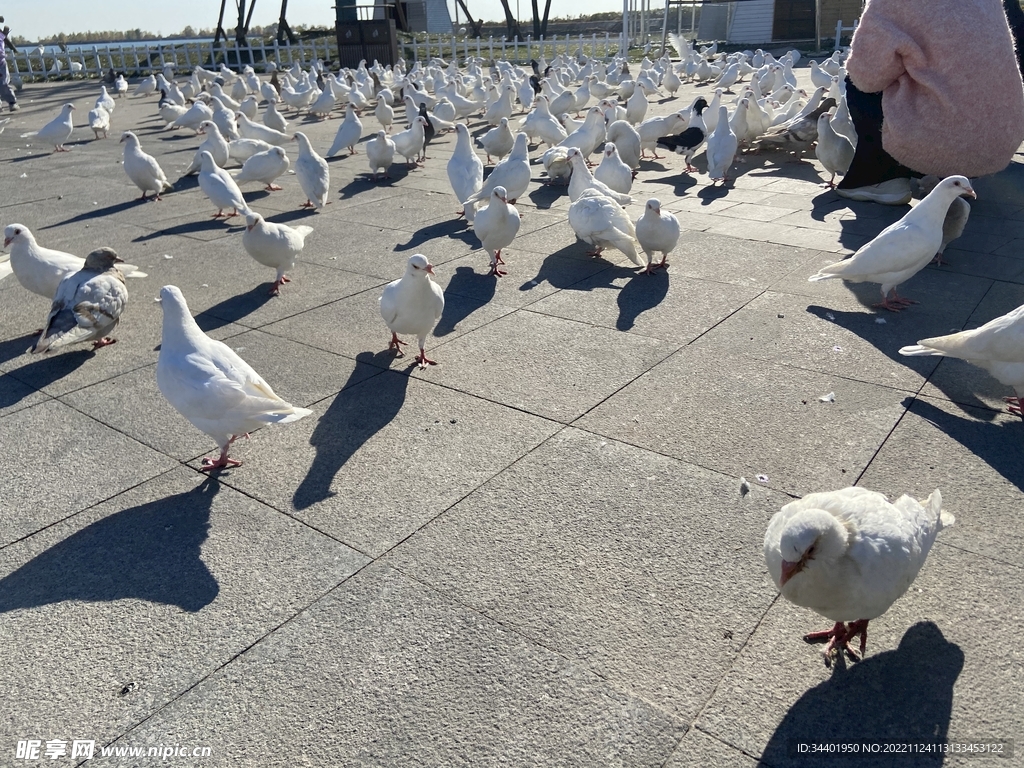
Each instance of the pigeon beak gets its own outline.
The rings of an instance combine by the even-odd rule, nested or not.
[[[962,195],[969,197],[973,199],[977,199],[977,196],[973,188],[968,187]]]
[[[124,260],[118,256],[115,256],[113,260],[115,264],[116,263],[124,263]]]
[[[428,264],[426,268],[426,273],[430,275],[435,275],[434,271],[433,270],[433,265],[429,264]]]
[[[5,248],[11,243],[13,238],[5,238],[4,240],[3,247]]]
[[[804,562],[791,562],[783,560],[781,570],[780,587],[784,586],[790,579],[804,568]]]
[[[254,224],[251,224],[246,226],[247,231],[252,231]]]

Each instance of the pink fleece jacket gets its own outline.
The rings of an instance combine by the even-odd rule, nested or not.
[[[1013,43],[1000,0],[869,0],[853,38],[846,70],[855,86],[866,93],[882,92],[883,121],[882,136],[884,149],[905,166],[925,174],[979,176],[997,172],[1006,167],[1024,139],[1024,87],[1015,57]]]

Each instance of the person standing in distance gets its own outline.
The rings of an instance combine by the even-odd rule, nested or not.
[[[14,45],[8,38],[10,31],[9,26],[3,26],[0,30],[0,98],[7,102],[11,112],[16,111],[21,108],[18,106],[16,97],[10,87],[10,79],[8,66],[6,58],[6,48],[10,48],[13,52],[17,53],[17,49]],[[4,24],[4,18],[0,15],[0,25]]]

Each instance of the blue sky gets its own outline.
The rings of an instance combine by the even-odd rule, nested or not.
[[[92,30],[141,28],[160,34],[176,33],[188,24],[197,27],[214,27],[219,6],[216,0],[79,0],[2,0],[0,10],[14,34],[33,40],[59,33]],[[288,19],[293,24],[334,24],[333,0],[289,0]],[[622,0],[552,0],[551,15],[572,15],[622,9]],[[465,0],[475,18],[482,17],[486,20],[502,20],[503,14],[499,0]],[[278,20],[280,0],[257,0],[253,24],[266,24]],[[526,21],[530,19],[531,0],[519,0],[521,19]],[[234,0],[228,0],[224,25],[233,27]],[[455,0],[448,0],[450,12],[454,10]],[[514,11],[516,6],[513,0],[510,4]]]

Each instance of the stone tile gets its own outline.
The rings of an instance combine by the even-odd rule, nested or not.
[[[780,275],[787,275],[821,257],[819,252],[760,242],[756,242],[712,232],[704,233],[683,233],[670,261],[672,274],[749,287],[765,288],[779,280]]]
[[[769,222],[762,222],[737,219],[727,219],[718,215],[719,222],[708,228],[706,232],[710,234],[722,235],[754,242],[759,241],[767,242],[775,238],[784,237],[792,228]]]
[[[768,222],[780,219],[788,213],[793,213],[795,209],[788,209],[774,206],[746,203],[740,203],[720,211],[716,214],[728,218],[735,218],[753,221]]]
[[[866,309],[858,299],[868,302],[876,300],[875,286],[857,286],[858,294],[850,293],[835,280],[807,284],[814,286],[827,286],[828,293],[814,298],[770,291],[755,299],[695,343],[716,350],[902,389],[916,391],[937,364],[938,358],[905,357],[898,354],[899,348],[919,340],[961,329],[987,288],[983,281],[965,277],[959,285],[941,286],[942,292],[924,290],[921,284],[914,293],[926,303],[898,313]],[[937,282],[923,272],[914,279],[931,287]],[[797,273],[793,278],[796,285],[804,278]],[[939,276],[940,283],[948,278]]]
[[[770,487],[799,495],[820,489],[821,484],[840,486],[852,484],[871,460],[904,412],[904,393],[846,379],[833,374],[821,374],[725,354],[697,345],[685,348],[646,375],[638,379],[574,423],[576,426],[730,475],[754,481],[759,476],[767,476]],[[818,398],[834,392],[836,402],[823,402]]]
[[[56,401],[50,400],[16,412],[0,420],[0,442],[5,456],[24,459],[9,462],[0,482],[0,496],[5,499],[4,527],[0,532],[0,545],[8,544],[172,468],[176,464],[172,460]]]
[[[782,498],[759,490],[742,500],[736,481],[636,448],[568,428],[500,475],[388,555],[387,562],[453,599],[582,664],[620,688],[630,690],[682,721],[691,722],[774,597],[774,586],[763,576],[761,563],[764,526]],[[716,567],[693,569],[686,565],[694,551],[715,551]]]
[[[1019,553],[1024,545],[1024,533],[1017,524],[1024,501],[1024,479],[1018,471],[1024,463],[1023,426],[1019,416],[962,406],[928,398],[909,401],[909,410],[874,459],[860,483],[892,497],[907,493],[923,498],[937,488],[942,491],[944,507],[957,517],[956,526],[942,533],[944,542],[979,555],[1019,566],[1021,562]]]
[[[44,402],[49,399],[47,395],[21,382],[9,375],[1,375],[0,380],[0,419],[20,410]]]
[[[931,265],[925,269],[934,269],[944,273],[969,275],[1007,282],[1024,283],[1024,260],[1010,257],[978,252],[962,251],[950,245],[944,252],[942,265]]]
[[[521,310],[495,321],[446,345],[444,351],[445,364],[432,372],[431,381],[559,421],[568,422],[585,412],[674,351],[675,344],[637,335],[625,337],[607,329]],[[495,376],[495,360],[505,370],[521,372],[516,376]]]
[[[760,293],[760,289],[675,276],[670,262],[670,269],[658,271],[650,275],[621,267],[609,269],[530,305],[531,311],[667,340],[679,344],[688,343],[737,310]],[[667,311],[675,319],[665,323],[664,315]]]
[[[181,467],[0,551],[0,640],[4,647],[0,670],[11,691],[35,692],[18,694],[18,704],[0,727],[0,736],[7,745],[28,737],[97,739],[97,749],[137,725],[358,570],[366,559],[344,546],[213,480]]]
[[[345,389],[330,401],[313,406],[314,415],[280,429],[264,430],[237,446],[234,455],[246,465],[223,475],[225,482],[374,557],[386,551],[555,432],[556,424],[391,371]],[[281,478],[280,482],[266,483],[268,474]]]
[[[126,744],[176,742],[218,745],[206,763],[215,767],[242,764],[294,765],[297,758],[307,764],[342,763],[356,765],[526,765],[530,764],[662,766],[685,728],[641,699],[620,691],[585,668],[531,642],[391,570],[375,567],[362,573],[156,716],[122,740]],[[206,718],[210,712],[220,713],[214,722]],[[445,726],[438,729],[438,715],[443,715]]]
[[[728,745],[706,734],[697,728],[691,728],[686,734],[664,768],[754,768],[759,761]]]
[[[800,639],[806,632],[824,628],[832,622],[779,599],[759,626],[695,724],[700,730],[773,766],[802,768],[837,765],[835,756],[818,759],[789,755],[790,740],[825,740],[842,743],[875,740],[921,741],[948,734],[951,740],[982,738],[966,735],[979,730],[999,738],[1014,732],[1024,667],[1001,650],[1012,645],[1020,612],[1012,607],[1024,601],[1016,568],[965,553],[943,543],[944,531],[909,592],[884,615],[870,624],[866,660],[829,670],[821,663],[820,646],[810,647]],[[891,758],[856,758],[857,766],[894,766]],[[941,765],[941,760],[913,764]]]
[[[382,290],[374,289],[320,307],[263,327],[263,331],[354,359],[362,360],[379,367],[408,371],[414,368],[416,338],[410,337],[404,339],[409,345],[405,357],[397,357],[387,351],[391,334],[380,315],[379,298]],[[440,319],[426,342],[427,354],[443,365],[449,361],[446,356],[432,354],[439,346],[513,311],[513,307],[456,294],[446,295],[445,307]],[[436,271],[438,281],[445,281],[448,269],[447,265]],[[433,377],[440,368],[431,368],[428,375]],[[454,269],[452,281],[459,273]]]

